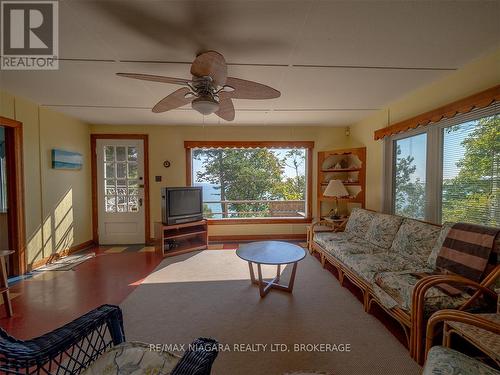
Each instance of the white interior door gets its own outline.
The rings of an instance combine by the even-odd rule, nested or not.
[[[97,161],[98,214],[99,244],[137,244],[145,242],[144,180],[143,176],[144,168],[144,147],[143,140],[109,139],[98,139],[96,143]]]

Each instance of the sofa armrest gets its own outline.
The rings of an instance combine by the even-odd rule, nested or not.
[[[312,224],[311,229],[311,230],[314,234],[314,228],[318,226],[323,225],[328,226],[332,228],[332,232],[334,229],[334,224],[332,222],[325,220],[320,220]]]

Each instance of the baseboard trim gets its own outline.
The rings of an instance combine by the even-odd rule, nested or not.
[[[229,235],[209,236],[209,242],[243,242],[248,241],[271,240],[295,240],[299,241],[302,240],[306,240],[306,234],[270,234],[266,235]]]
[[[81,251],[90,247],[94,246],[94,240],[89,240],[79,244],[75,245],[67,249],[62,250],[42,259],[36,261],[28,265],[28,272],[33,270],[46,264],[50,260],[56,256],[58,257],[65,256]]]

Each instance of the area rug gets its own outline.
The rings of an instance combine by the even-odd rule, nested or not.
[[[222,250],[207,250],[165,259],[128,297],[123,303],[125,333],[128,340],[142,341],[181,353],[185,347],[197,337],[214,337],[221,343],[219,355],[214,364],[214,375],[255,374],[275,375],[311,370],[339,375],[388,375],[419,374],[421,369],[410,357],[408,352],[378,320],[363,311],[363,305],[346,289],[341,287],[332,274],[321,268],[320,263],[308,255],[298,266],[293,294],[273,290],[261,300],[256,286],[250,284],[248,264],[237,257],[234,251]],[[268,267],[264,268],[264,277],[273,277],[276,267]],[[287,266],[283,271],[282,280],[287,281],[291,269]]]
[[[39,272],[52,271],[68,271],[74,269],[75,267],[88,260],[95,257],[95,253],[88,253],[90,254],[72,255],[66,256],[46,265],[36,269],[35,271]]]

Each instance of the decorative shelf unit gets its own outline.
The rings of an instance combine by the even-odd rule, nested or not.
[[[208,228],[206,219],[194,222],[172,225],[165,225],[160,222],[155,222],[155,248],[162,256],[166,257],[183,254],[188,252],[207,249],[208,247]]]
[[[349,213],[351,208],[356,207],[365,207],[366,169],[366,148],[362,147],[318,152],[317,202],[317,213],[320,218],[326,217],[331,209],[334,207],[335,197],[324,197],[323,193],[330,180],[335,179],[341,180],[351,197],[338,199],[340,213],[345,215]]]

